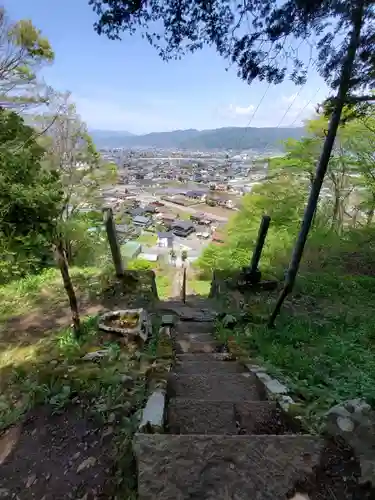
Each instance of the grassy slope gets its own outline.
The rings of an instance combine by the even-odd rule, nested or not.
[[[294,293],[286,302],[274,330],[268,330],[262,321],[239,328],[234,334],[251,355],[267,365],[282,378],[286,379],[300,398],[304,400],[312,414],[318,415],[336,402],[351,398],[363,397],[375,404],[375,358],[374,354],[375,326],[375,316],[373,309],[375,298],[375,237],[368,231],[349,231],[340,238],[333,234],[316,230],[310,237],[305,253]],[[244,209],[229,227],[229,234],[226,246],[208,250],[200,263],[203,270],[207,275],[207,268],[218,263],[221,268],[229,270],[248,263],[262,209],[268,206],[273,219],[261,265],[264,275],[276,276],[282,281],[298,230],[299,211],[297,202],[288,196],[275,196],[274,187],[267,193],[267,187],[262,186],[263,194],[247,198]],[[274,306],[277,295],[268,293],[260,295],[247,297],[247,307],[250,312],[265,319]],[[221,335],[229,336],[234,333],[220,331]]]
[[[153,359],[154,340],[141,352],[135,351],[135,346],[125,348],[97,332],[97,315],[83,316],[89,308],[97,305],[99,297],[108,284],[108,277],[97,268],[71,268],[71,276],[81,301],[82,338],[78,341],[72,336],[68,304],[58,271],[53,269],[44,272],[37,276],[31,276],[0,288],[0,431],[19,420],[28,411],[41,404],[48,404],[55,413],[71,407],[71,401],[77,400],[85,414],[92,415],[102,427],[111,422],[113,412],[118,413],[120,425],[114,429],[113,438],[115,445],[120,447],[116,456],[118,460],[113,481],[118,481],[124,498],[133,498],[135,485],[127,468],[131,462],[131,456],[127,457],[131,434],[135,429],[136,420],[133,416],[143,404],[146,390],[146,372]],[[83,361],[82,357],[87,353],[107,347],[109,355],[99,362]],[[125,390],[121,382],[124,376],[132,381],[131,389]]]

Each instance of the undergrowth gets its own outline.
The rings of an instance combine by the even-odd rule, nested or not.
[[[113,439],[116,488],[129,499],[134,493],[136,485],[132,469],[131,439],[139,420],[139,414],[146,396],[146,372],[148,368],[147,352],[144,353],[135,346],[122,346],[117,342],[106,340],[98,335],[97,317],[85,317],[82,322],[82,335],[78,341],[68,327],[39,341],[26,359],[9,358],[8,363],[2,365],[0,375],[0,431],[17,422],[39,405],[49,405],[52,414],[64,412],[72,406],[86,416],[90,415],[102,426],[111,425],[113,429]],[[83,357],[89,353],[94,353],[100,350],[106,350],[106,355],[89,360]]]
[[[268,317],[275,305],[278,292],[266,292],[244,295],[245,310],[250,319],[238,323],[234,330],[228,330],[219,324],[217,334],[223,342],[233,336],[250,357],[269,367],[270,371],[288,383],[297,398],[304,403],[307,413],[313,421],[318,422],[327,409],[337,403],[354,398],[364,398],[375,407],[375,363],[374,346],[375,316],[373,309],[375,298],[375,238],[371,227],[345,228],[340,235],[322,223],[318,214],[305,249],[295,288],[284,304],[274,330],[266,327]],[[299,229],[302,205],[298,200],[298,190],[294,190],[294,197],[290,198],[291,190],[288,186],[275,197],[278,187],[263,185],[254,196],[245,197],[244,206],[229,225],[226,244],[221,247],[212,247],[205,252],[198,263],[203,274],[207,277],[215,267],[223,270],[224,275],[232,276],[244,265],[249,265],[261,213],[265,209],[273,216],[260,266],[264,278],[273,277],[278,278],[281,287]],[[236,301],[232,290],[221,290],[221,311],[228,311],[239,317],[241,312],[233,305]]]

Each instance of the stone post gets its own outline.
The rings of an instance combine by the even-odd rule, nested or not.
[[[271,218],[267,215],[263,215],[260,226],[257,239],[256,246],[253,253],[251,262],[250,267],[250,274],[254,276],[257,270],[259,262],[262,252],[265,241],[269,227]]]
[[[123,263],[121,255],[120,246],[118,241],[116,229],[115,224],[113,217],[113,212],[111,208],[107,208],[103,210],[104,218],[104,223],[110,247],[116,274],[117,277],[124,277],[124,270]]]

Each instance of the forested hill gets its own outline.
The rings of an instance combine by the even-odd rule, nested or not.
[[[238,150],[251,149],[262,151],[266,149],[273,149],[282,150],[282,141],[289,138],[300,139],[304,133],[304,128],[282,128],[270,127],[266,128],[244,127],[226,127],[216,129],[199,131],[194,129],[182,130],[178,130],[170,132],[156,132],[143,135],[133,135],[126,132],[96,130],[90,131],[93,137],[95,142],[98,147],[142,147],[171,148],[193,150],[212,150],[217,149],[221,150],[228,149]]]

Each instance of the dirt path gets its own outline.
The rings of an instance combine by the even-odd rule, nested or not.
[[[91,419],[82,415],[79,407],[72,407],[60,415],[53,415],[44,407],[40,407],[32,413],[24,424],[13,427],[0,437],[0,498],[48,500],[110,498],[115,488],[114,479],[111,473],[113,465],[113,445],[112,440],[113,426],[100,427]]]
[[[183,269],[181,268],[176,268],[175,271],[174,275],[172,278],[171,297],[169,298],[175,298],[179,299],[181,295],[181,291],[183,276]]]

